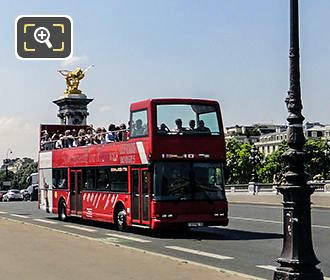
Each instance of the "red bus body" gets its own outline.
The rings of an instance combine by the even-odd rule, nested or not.
[[[219,225],[226,226],[228,222],[227,210],[227,202],[224,192],[220,199],[208,199],[208,193],[203,200],[201,193],[198,200],[194,200],[194,194],[189,194],[193,199],[181,197],[176,193],[167,197],[175,196],[175,200],[163,199],[162,195],[157,196],[156,192],[162,192],[158,182],[165,185],[168,174],[162,173],[163,180],[157,175],[167,168],[168,164],[175,167],[176,163],[186,169],[193,168],[201,172],[206,164],[217,165],[225,162],[225,143],[220,108],[218,102],[210,100],[192,99],[174,99],[150,99],[132,104],[130,108],[131,120],[134,112],[142,112],[146,109],[148,135],[141,137],[131,137],[126,141],[79,147],[39,151],[39,208],[55,214],[59,212],[59,206],[65,202],[66,216],[78,216],[85,219],[114,223],[119,211],[124,209],[126,215],[125,219],[127,226],[134,226],[147,227],[151,229],[172,228],[183,226],[196,226]],[[188,104],[194,106],[212,106],[215,110],[220,132],[218,135],[162,135],[157,132],[157,106]],[[103,179],[104,171],[113,178],[109,186]],[[41,125],[41,129],[45,129],[45,125]],[[125,176],[127,176],[127,190],[126,185]],[[47,126],[50,131],[53,126]],[[181,188],[187,186],[183,183]]]

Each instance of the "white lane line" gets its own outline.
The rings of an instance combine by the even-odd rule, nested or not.
[[[0,214],[8,214],[8,212],[0,211]]]
[[[27,219],[30,217],[28,217],[23,215],[15,214],[10,214],[11,216],[16,217]]]
[[[58,224],[58,222],[54,221],[47,220],[41,219],[34,219],[34,221],[45,223],[50,224]]]
[[[165,246],[165,248],[167,248],[180,251],[189,253],[194,254],[196,254],[202,256],[224,260],[229,259],[233,259],[233,257],[231,257],[215,254],[201,251],[177,246]]]
[[[91,229],[83,227],[72,225],[63,225],[66,227],[79,230],[89,232],[97,232],[97,230],[93,229]]]
[[[257,265],[256,267],[265,269],[275,271],[276,269],[276,267],[271,265]]]
[[[264,204],[261,202],[257,203],[257,204],[246,202],[238,202],[232,201],[232,202],[229,201],[231,204],[231,207],[242,207],[246,208],[247,207],[256,208],[260,208],[264,209],[266,208],[273,209],[277,209],[282,210],[283,207],[282,204],[275,205],[273,206],[265,204]],[[311,208],[312,206],[312,212],[323,212],[323,213],[328,210],[329,210],[329,207],[314,205],[312,203]],[[323,209],[320,209],[321,207]],[[262,205],[257,205],[260,204]],[[317,209],[318,207],[319,209]]]
[[[269,223],[282,224],[282,221],[267,220],[263,219],[248,218],[242,217],[229,217],[229,219],[231,219],[244,220],[249,221],[264,222]],[[314,225],[312,225],[312,227],[317,228],[330,229],[330,226]]]
[[[123,239],[127,239],[127,240],[139,242],[144,243],[152,242],[149,240],[147,240],[134,237],[126,236],[118,234],[106,234],[107,236],[112,237]]]
[[[253,221],[262,222],[271,223],[282,224],[282,221],[276,221],[270,220],[260,219],[250,218],[240,217],[236,217],[230,216],[229,219],[236,219],[240,220]]]

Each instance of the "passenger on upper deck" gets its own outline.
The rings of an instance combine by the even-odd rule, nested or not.
[[[178,133],[180,133],[186,131],[186,127],[185,129],[182,125],[182,120],[179,118],[180,119],[176,119],[175,121],[177,128],[176,127],[174,131]]]
[[[203,120],[199,120],[197,124],[197,126],[196,131],[207,134],[211,134],[211,132],[209,128],[207,126],[206,128]]]
[[[85,146],[86,144],[86,133],[84,129],[80,129],[78,133],[77,146]]]
[[[108,133],[106,135],[106,143],[114,142],[118,139],[115,131],[116,127],[115,124],[110,124],[108,129]]]
[[[126,141],[128,137],[127,131],[126,129],[126,125],[123,123],[122,123],[119,128],[121,130],[118,133],[118,140],[121,141]]]
[[[164,134],[170,132],[170,130],[166,125],[165,123],[162,123],[158,132]]]
[[[87,129],[86,140],[86,145],[90,145],[94,144],[94,137],[93,132],[91,128],[89,128]]]
[[[189,127],[191,131],[194,131],[195,130],[195,126],[196,124],[195,120],[190,120],[189,123]]]
[[[64,136],[60,138],[61,144],[63,148],[69,148],[74,146],[74,142],[75,142],[74,138],[71,134],[71,131],[70,130],[66,130]]]

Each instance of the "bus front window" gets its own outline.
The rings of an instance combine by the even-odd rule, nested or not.
[[[186,104],[164,104],[160,105],[157,105],[157,133],[163,135],[219,135],[220,133],[217,113],[215,107],[210,105]]]
[[[155,164],[154,183],[154,193],[156,201],[157,200],[221,200],[225,199],[224,188],[223,164],[207,163],[172,162],[174,163],[167,162]]]

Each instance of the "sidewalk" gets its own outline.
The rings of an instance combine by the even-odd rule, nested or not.
[[[253,195],[246,192],[244,193],[233,193],[227,192],[226,195],[229,203],[243,203],[254,204],[277,205],[282,205],[283,198],[281,194],[276,195],[276,193],[266,192],[261,192],[256,195]],[[330,193],[314,193],[311,197],[312,207],[330,209]]]
[[[43,228],[4,219],[0,219],[0,274],[2,280],[14,280],[18,279],[31,280],[54,280],[63,279],[77,280],[108,279],[115,280],[132,279],[136,280],[171,279],[189,280],[198,279],[241,280],[247,279],[240,275],[236,275],[205,267],[151,254],[141,252],[133,249],[118,247],[93,240],[62,233]]]

